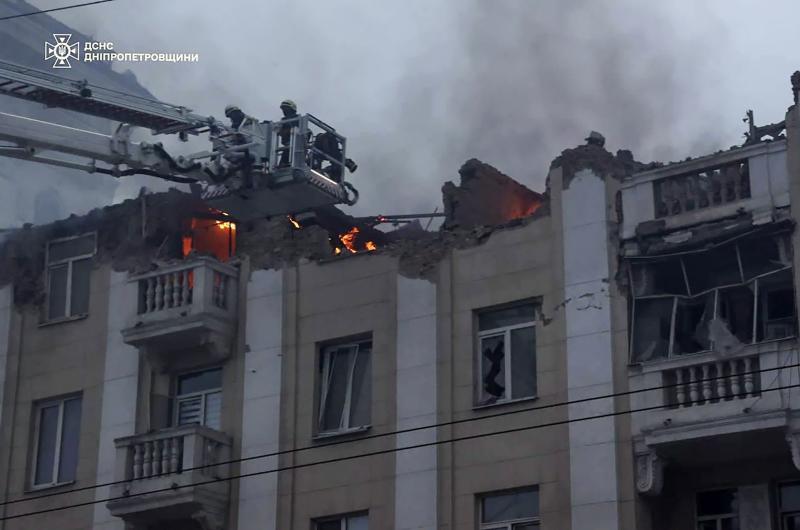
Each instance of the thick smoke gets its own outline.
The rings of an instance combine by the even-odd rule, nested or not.
[[[730,112],[718,95],[736,87],[734,75],[720,75],[720,56],[731,40],[727,24],[696,3],[684,7],[622,0],[491,0],[409,0],[401,2],[286,0],[264,3],[259,0],[154,2],[145,9],[142,2],[122,1],[61,13],[56,17],[102,40],[112,40],[120,51],[187,51],[201,54],[200,64],[129,64],[143,84],[160,98],[220,117],[225,104],[238,103],[249,113],[268,120],[277,118],[279,101],[288,97],[297,101],[301,109],[322,117],[348,137],[350,154],[361,165],[352,180],[362,193],[354,214],[430,211],[440,204],[439,190],[444,180],[456,178],[460,164],[476,156],[540,192],[551,160],[565,148],[577,145],[592,128],[605,134],[609,149],[628,148],[642,161],[680,159],[727,147],[741,140],[738,114],[720,125],[720,114]],[[786,82],[781,74],[771,84]],[[738,107],[758,102],[742,101]]]

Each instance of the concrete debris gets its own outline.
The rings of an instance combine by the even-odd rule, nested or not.
[[[491,166],[472,158],[464,164],[459,171],[461,185],[457,186],[450,181],[446,182],[442,188],[445,218],[443,229],[470,228],[483,225],[499,225],[514,219],[530,216],[546,201],[542,194],[535,192],[520,184]]]
[[[594,173],[604,179],[610,177],[619,180],[630,174],[650,168],[650,167],[634,160],[632,153],[627,150],[619,150],[615,156],[604,148],[605,138],[599,133],[594,131],[586,138],[588,144],[562,151],[561,155],[552,162],[551,168],[561,168],[563,176],[563,188],[567,190],[576,173],[584,169],[590,169]]]

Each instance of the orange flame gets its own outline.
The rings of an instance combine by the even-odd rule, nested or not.
[[[372,241],[367,241],[365,245],[366,249],[369,251],[373,251],[377,250],[377,245]]]
[[[352,227],[348,232],[338,237],[347,250],[353,253],[357,252],[355,245],[355,241],[356,235],[361,231],[356,227]]]
[[[286,217],[288,218],[288,219],[295,229],[301,229],[301,225],[290,215]]]

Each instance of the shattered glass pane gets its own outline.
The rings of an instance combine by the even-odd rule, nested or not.
[[[742,343],[751,343],[753,340],[753,324],[754,298],[753,285],[749,284],[745,286],[741,286],[720,290],[719,294],[718,309],[718,317],[726,326],[729,331]]]
[[[743,283],[740,271],[735,245],[729,244],[703,252],[699,252],[686,255],[683,259],[690,288],[693,294],[703,292],[712,288]]]
[[[514,306],[491,310],[481,311],[478,316],[480,331],[490,330],[532,322],[535,320],[535,304],[522,304]]]
[[[500,334],[482,338],[480,343],[481,353],[481,386],[482,390],[481,397],[481,402],[491,402],[505,398],[505,334]]]
[[[634,315],[633,358],[637,361],[645,361],[665,357],[668,353],[673,303],[672,296],[665,298],[639,299],[635,301]]]
[[[535,326],[511,330],[511,399],[536,396],[536,367]]]
[[[708,325],[713,316],[714,292],[690,299],[678,299],[676,312],[675,333],[673,352],[677,354],[683,354],[709,350],[711,346],[708,334]]]
[[[796,332],[795,299],[791,269],[757,279],[759,294],[757,324],[757,341],[774,340],[794,336]]]
[[[738,243],[745,277],[747,279],[790,266],[791,264],[790,260],[787,256],[783,256],[779,246],[779,237],[757,237],[743,240]]]
[[[727,514],[738,513],[738,493],[736,489],[727,489],[722,490],[702,492],[697,494],[697,515],[702,516],[723,515]]]
[[[666,294],[687,295],[686,282],[679,258],[672,259],[655,261],[632,265],[632,272],[634,287],[634,295],[641,296],[660,294]]]

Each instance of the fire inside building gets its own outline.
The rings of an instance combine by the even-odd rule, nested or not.
[[[459,182],[442,185],[442,212],[351,217],[336,205],[353,203],[355,191],[310,162],[307,128],[328,126],[312,116],[297,117],[294,153],[282,168],[278,126],[264,122],[253,158],[242,166],[241,146],[201,119],[160,109],[129,115],[136,123],[183,133],[210,132],[220,150],[212,163],[173,159],[159,146],[129,143],[123,128],[106,143],[64,148],[46,123],[1,115],[0,138],[86,156],[107,150],[108,172],[138,171],[206,183],[187,192],[150,193],[79,216],[1,232],[0,245],[0,525],[9,530],[36,528],[165,530],[336,529],[496,529],[789,530],[800,527],[800,349],[797,330],[797,206],[800,202],[800,73],[794,75],[794,101],[782,123],[750,128],[742,146],[677,163],[640,163],[628,151],[608,152],[602,135],[592,131],[585,144],[564,151],[550,164],[545,189],[537,193],[475,158],[461,166]],[[95,113],[100,106],[72,94],[59,99],[74,109]],[[18,83],[43,83],[24,72],[4,72]],[[38,152],[5,150],[5,154],[37,160]],[[47,98],[63,88],[47,85],[35,97]],[[126,102],[111,98],[103,103],[119,111]]]

